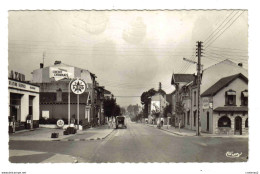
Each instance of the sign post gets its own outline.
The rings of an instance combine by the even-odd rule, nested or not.
[[[71,82],[73,83],[70,84],[70,88],[69,90],[71,89],[73,93],[77,95],[77,126],[78,124],[77,128],[79,129],[79,95],[85,92],[86,88],[86,84],[83,80],[79,79],[77,79]],[[70,96],[69,98],[69,118],[70,116]]]

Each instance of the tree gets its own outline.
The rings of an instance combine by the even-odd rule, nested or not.
[[[148,116],[148,104],[150,103],[151,99],[152,96],[156,94],[156,89],[155,91],[152,87],[151,89],[142,93],[141,98],[141,102],[143,106],[144,104],[143,116],[147,118]]]
[[[170,104],[166,106],[163,111],[163,117],[166,118],[167,118],[168,113],[172,114],[172,104],[171,106]]]
[[[176,102],[176,110],[175,110],[178,120],[179,132],[180,130],[180,122],[181,114],[182,116],[185,112],[184,104],[181,102]]]
[[[113,116],[117,116],[121,115],[121,113],[120,106],[116,104],[115,104],[114,108],[113,112],[114,110],[113,115]]]
[[[108,99],[104,99],[103,105],[104,109],[104,115],[110,118],[110,117],[114,116],[114,112],[116,103],[116,100],[112,98],[110,99],[109,97]]]

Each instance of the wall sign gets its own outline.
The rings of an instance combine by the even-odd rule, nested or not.
[[[11,87],[24,90],[34,92],[39,92],[39,87],[33,86],[32,85],[21,82],[19,82],[12,80],[9,79],[9,87]]]
[[[202,108],[204,109],[208,109],[213,107],[213,102],[211,98],[207,97],[203,97],[202,100]]]
[[[74,67],[51,67],[50,66],[49,71],[50,78],[54,78],[57,81],[63,79],[74,78]]]
[[[86,85],[84,81],[79,79],[75,80],[71,83],[71,91],[75,94],[79,94],[77,95],[84,93],[86,89]]]

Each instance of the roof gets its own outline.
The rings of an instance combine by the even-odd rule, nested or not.
[[[248,78],[243,75],[244,74],[238,73],[240,74],[237,74],[230,76],[222,78],[209,88],[203,93],[201,94],[202,98],[204,96],[214,96],[216,94],[222,89],[227,86],[233,81],[238,78],[240,78],[246,82],[248,83]]]
[[[218,107],[215,109],[213,110],[216,111],[237,111],[240,112],[238,111],[243,112],[247,112],[248,110],[248,106],[239,106],[241,107],[233,106],[225,106],[223,107]]]
[[[203,70],[203,74],[201,84],[201,93],[203,93],[209,88],[216,83],[219,79],[236,74],[241,73],[245,76],[248,77],[248,70],[244,68],[239,66],[235,63],[227,59],[226,60],[219,62]]]
[[[171,84],[174,85],[176,83],[184,82],[188,83],[194,80],[194,74],[173,74],[172,77]]]

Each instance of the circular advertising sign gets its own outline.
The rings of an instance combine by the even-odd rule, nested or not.
[[[63,127],[64,125],[64,121],[62,119],[58,119],[60,120],[57,120],[57,126],[59,127]]]
[[[85,91],[86,87],[86,85],[84,81],[79,79],[75,80],[71,83],[71,89],[74,94],[81,94]]]

